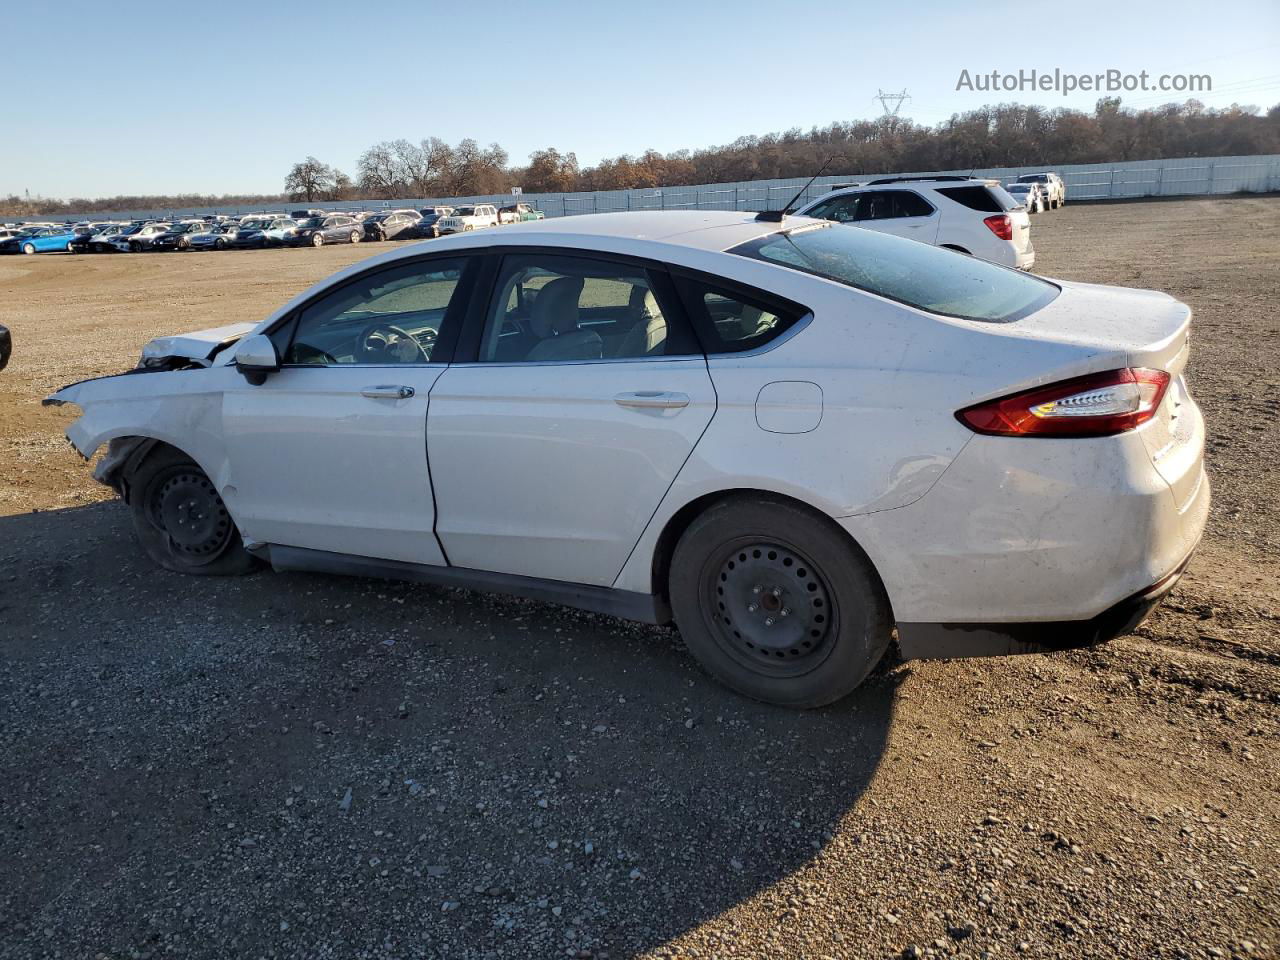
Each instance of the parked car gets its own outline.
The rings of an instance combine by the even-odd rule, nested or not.
[[[409,239],[404,234],[414,228],[422,217],[414,210],[398,210],[374,215],[363,221],[364,239],[374,241],[397,239]]]
[[[310,218],[299,225],[296,234],[288,241],[289,245],[299,246],[303,245],[322,246],[328,243],[358,243],[364,236],[363,226],[352,217],[345,215],[331,215],[322,218],[318,217]]]
[[[299,221],[305,220],[314,217],[322,217],[327,215],[326,211],[318,209],[305,209],[303,210],[294,210],[289,214],[290,218]]]
[[[12,341],[11,334],[8,328],[0,323],[0,370],[2,370],[8,365],[12,350]]]
[[[500,224],[505,225],[514,223],[541,220],[545,218],[545,214],[526,203],[514,203],[499,208],[498,213]]]
[[[409,232],[414,239],[430,239],[440,236],[438,225],[438,220],[453,213],[455,208],[447,206],[438,206],[436,207],[426,207],[419,210],[420,220]]]
[[[154,237],[150,245],[151,251],[164,251],[168,250],[185,251],[189,249],[191,240],[196,236],[211,232],[212,226],[202,219],[181,221],[172,225],[164,232]]]
[[[239,222],[230,221],[214,225],[211,230],[193,235],[190,239],[189,244],[191,250],[225,250],[234,242],[240,229]]]
[[[51,252],[75,252],[72,244],[77,236],[70,227],[61,226],[59,227],[41,227],[27,233],[11,238],[7,242],[16,242],[12,251],[7,250],[4,252],[19,252],[23,254],[31,254]]]
[[[105,238],[124,229],[125,224],[114,222],[96,222],[88,225],[84,228],[76,228],[77,237],[71,242],[76,253],[93,253],[102,252],[101,247],[105,245]]]
[[[110,244],[116,251],[137,253],[148,250],[155,238],[167,232],[171,225],[167,222],[150,222],[143,224],[135,224],[124,230],[108,238]]]
[[[436,225],[441,235],[464,232],[487,227],[495,227],[499,225],[496,207],[490,204],[480,204],[472,206],[459,206],[450,214],[437,220]]]
[[[12,230],[9,236],[0,238],[0,254],[16,254],[21,252],[21,244],[27,238],[41,231],[49,228],[41,226],[24,226]]]
[[[285,217],[272,217],[270,218],[252,218],[242,221],[234,239],[229,245],[236,248],[261,248],[270,245],[281,245],[296,234],[298,226],[297,222]]]
[[[1047,202],[1041,184],[1035,182],[1025,183],[1015,183],[1005,184],[1005,190],[1030,213],[1039,213],[1046,209]]]
[[[1031,270],[1036,258],[1031,242],[1029,215],[996,181],[942,176],[931,178],[888,178],[870,181],[862,186],[833,191],[798,209],[797,215],[816,217],[939,246],[1023,270]]]
[[[1177,581],[1204,528],[1209,502],[1202,417],[1184,382],[1191,310],[1164,293],[1048,280],[889,235],[802,218],[717,211],[650,212],[567,218],[406,247],[351,265],[262,320],[152,341],[134,372],[70,385],[45,401],[81,408],[66,434],[83,457],[109,445],[94,474],[125,496],[142,549],[163,568],[197,574],[240,574],[258,566],[388,577],[508,592],[679,627],[684,643],[713,675],[750,697],[800,708],[832,702],[860,684],[896,636],[905,658],[986,655],[1087,646],[1131,629]]]
[[[1045,194],[1047,206],[1051,209],[1055,209],[1065,204],[1066,194],[1065,182],[1055,172],[1045,172],[1020,176],[1016,182],[1023,183],[1039,183]]]

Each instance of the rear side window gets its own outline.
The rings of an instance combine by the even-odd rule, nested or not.
[[[936,314],[969,320],[1010,323],[1034,312],[1055,299],[1060,288],[1039,278],[930,245],[872,231],[821,226],[771,234],[731,249],[727,252],[805,272]]]
[[[895,212],[897,217],[927,217],[933,213],[933,207],[916,192],[908,190],[891,191],[895,199]]]
[[[710,355],[750,351],[766,346],[795,324],[808,311],[797,305],[777,301],[765,294],[743,288],[725,287],[699,277],[677,276],[676,282],[682,299],[706,352]]]
[[[986,213],[1002,213],[1006,208],[1002,207],[999,200],[990,189],[985,186],[940,187],[937,192],[958,203],[970,209]]]

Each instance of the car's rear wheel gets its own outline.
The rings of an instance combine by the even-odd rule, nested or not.
[[[349,236],[350,243],[355,244],[360,242],[361,236],[360,232],[356,231],[352,231]]]
[[[317,233],[312,235],[312,245],[316,247],[320,247],[324,245],[325,241],[322,234]]]
[[[216,489],[200,467],[179,451],[169,447],[161,447],[147,457],[128,479],[133,524],[138,540],[149,557],[162,567],[177,572],[200,575],[237,575],[251,572],[258,562],[246,551],[234,522]]]
[[[891,636],[891,613],[886,593],[867,557],[834,523],[790,502],[760,498],[724,500],[697,517],[678,541],[671,563],[669,589],[675,620],[690,651],[714,677],[740,693],[769,703],[798,708],[817,707],[843,698],[861,683],[885,653]]]
[[[226,247],[226,241],[220,238],[214,241],[214,248],[217,250],[224,250]]]
[[[74,245],[69,241],[66,246],[66,252],[74,254],[76,251]]]

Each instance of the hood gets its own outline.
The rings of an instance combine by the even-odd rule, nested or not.
[[[177,359],[208,363],[217,351],[235,342],[257,326],[257,322],[244,322],[176,335],[155,338],[144,346],[140,365],[145,366],[159,365],[168,360]]]

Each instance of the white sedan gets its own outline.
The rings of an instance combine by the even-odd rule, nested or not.
[[[1203,421],[1183,382],[1191,311],[1164,293],[1047,280],[907,240],[804,218],[722,212],[648,212],[563,218],[407,246],[351,266],[260,321],[150,342],[136,371],[66,387],[45,402],[82,408],[67,435],[85,457],[108,445],[95,474],[126,499],[143,549],[164,568],[198,574],[246,573],[258,566],[409,579],[523,595],[657,623],[674,620],[691,651],[721,681],[754,698],[797,707],[830,703],[857,687],[886,651],[895,627],[904,657],[952,657],[1059,649],[1096,643],[1132,628],[1176,581],[1201,535],[1208,507]]]

